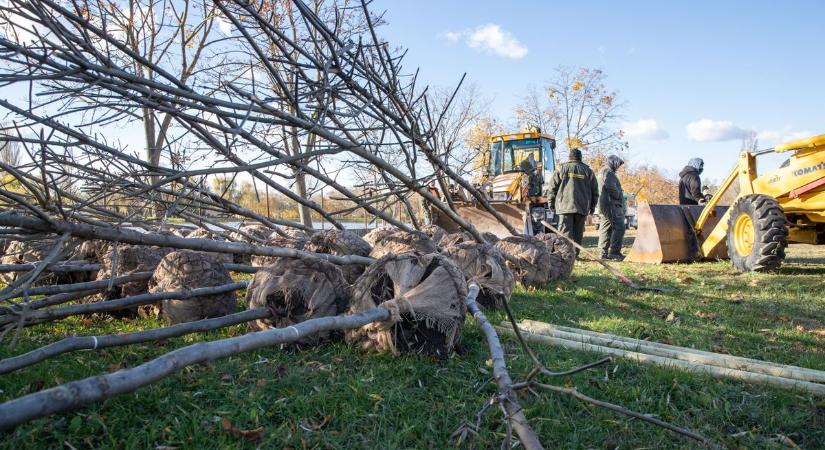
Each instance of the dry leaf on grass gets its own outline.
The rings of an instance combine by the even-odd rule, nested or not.
[[[223,430],[238,437],[248,440],[252,441],[256,441],[260,439],[264,429],[263,427],[259,427],[254,429],[249,430],[245,430],[237,429],[228,418],[222,416],[221,421],[221,426]]]
[[[331,423],[332,419],[332,415],[325,415],[319,422],[315,422],[315,420],[305,418],[301,420],[299,425],[301,429],[308,432],[317,431],[323,429]]]
[[[715,320],[718,318],[718,314],[714,313],[709,313],[701,311],[697,311],[694,316],[701,318],[709,320]]]
[[[127,367],[126,363],[122,361],[118,362],[107,365],[107,368],[108,372],[112,373],[118,371]]]

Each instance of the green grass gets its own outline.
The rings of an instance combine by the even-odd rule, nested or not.
[[[336,343],[301,352],[271,348],[191,368],[148,387],[71,413],[38,420],[0,438],[4,448],[164,448],[442,448],[456,445],[449,434],[494,394],[486,344],[470,317],[463,332],[463,352],[442,363],[421,357],[370,354]],[[676,289],[666,294],[631,291],[613,280],[596,263],[578,262],[572,279],[529,293],[519,289],[512,302],[518,317],[595,330],[825,370],[824,278],[825,252],[794,246],[787,264],[778,274],[736,274],[727,262],[657,266],[620,263],[621,269],[642,283]],[[610,364],[554,382],[575,387],[588,395],[647,413],[703,433],[730,448],[781,448],[783,435],[803,448],[825,448],[825,401],[806,394],[729,381],[618,360]],[[556,395],[542,394],[541,398],[521,397],[528,417],[547,448],[687,448],[695,444],[653,426]],[[242,334],[245,327],[239,326],[220,331],[177,338],[166,342],[68,354],[0,378],[0,399],[6,400],[67,381],[139,364],[170,350],[196,342]],[[155,320],[72,319],[26,330],[17,349],[0,348],[1,357],[23,352],[70,334],[101,334],[160,326]],[[534,345],[534,349],[550,369],[565,369],[596,359],[598,355]],[[481,448],[497,448],[504,431],[498,411],[489,411],[479,438],[471,444]],[[522,378],[531,367],[512,339],[503,338],[513,379]],[[224,417],[239,431],[263,427],[257,442],[223,427]],[[487,314],[494,324],[505,319],[501,312]]]

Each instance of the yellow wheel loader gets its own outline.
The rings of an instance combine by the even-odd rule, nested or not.
[[[704,206],[652,205],[640,204],[637,210],[639,225],[637,237],[626,261],[659,263],[705,259],[730,258],[738,272],[776,270],[783,262],[787,243],[825,244],[825,134],[779,145],[767,150],[741,153],[738,163],[716,192]],[[788,153],[789,157],[778,169],[761,175],[757,173],[756,158],[769,153]],[[725,198],[733,198],[729,207],[719,206]]]
[[[550,179],[555,168],[554,161],[555,140],[537,130],[526,132],[514,133],[492,136],[487,149],[480,153],[478,162],[480,167],[472,181],[475,186],[487,195],[488,202],[498,212],[516,229],[531,234],[543,230],[542,220],[552,220],[545,193]],[[464,196],[459,195],[452,198],[456,212],[482,232],[490,232],[500,237],[505,237],[510,235],[506,228],[500,223],[483,207],[475,202],[470,201]],[[459,227],[447,217],[436,213],[435,223],[449,232],[461,231]]]

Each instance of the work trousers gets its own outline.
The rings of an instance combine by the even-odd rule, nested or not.
[[[615,215],[612,219],[601,214],[599,226],[599,237],[598,246],[601,252],[602,257],[609,255],[621,255],[622,244],[626,229],[625,215]]]
[[[568,237],[577,243],[581,245],[584,232],[586,215],[582,214],[577,214],[559,214],[559,231],[564,235]]]

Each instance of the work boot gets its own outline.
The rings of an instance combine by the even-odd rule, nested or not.
[[[608,256],[607,254],[607,259],[618,261],[623,261],[625,258],[625,256],[620,254],[609,254]]]

